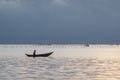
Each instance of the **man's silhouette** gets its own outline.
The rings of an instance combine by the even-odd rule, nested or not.
[[[34,50],[33,55],[34,57],[36,54],[36,50]]]

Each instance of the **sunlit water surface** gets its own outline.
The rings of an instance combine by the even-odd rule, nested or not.
[[[88,46],[80,45],[0,45],[0,80],[120,80],[120,46],[118,45],[92,45]],[[34,49],[36,49],[38,53],[42,53],[51,51],[55,51],[54,52],[51,56],[45,58],[41,57],[37,58],[30,58],[24,55],[24,53],[28,53],[30,54],[32,53]]]

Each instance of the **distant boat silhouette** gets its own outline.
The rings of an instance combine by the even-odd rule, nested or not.
[[[25,54],[26,56],[31,57],[46,57],[50,56],[53,52],[48,52],[50,53],[38,54],[33,55],[35,54]]]

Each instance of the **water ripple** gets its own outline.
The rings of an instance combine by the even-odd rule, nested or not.
[[[120,80],[120,59],[103,59],[85,58],[77,58],[73,59],[69,58],[50,58],[52,57],[44,58],[25,58],[27,57],[21,58],[17,58],[14,57],[10,58],[0,58],[0,80],[41,80],[39,79],[44,80]]]

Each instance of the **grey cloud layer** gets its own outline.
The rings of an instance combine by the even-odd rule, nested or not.
[[[28,43],[36,42],[50,43],[54,42],[59,43],[86,43],[86,42],[91,43],[120,43],[120,38],[118,37],[120,33],[120,22],[120,4],[119,6],[120,0],[0,0],[0,27],[1,25],[0,34],[0,43],[4,43],[6,42],[11,43],[16,41],[16,43]]]

